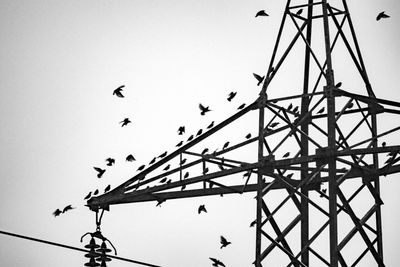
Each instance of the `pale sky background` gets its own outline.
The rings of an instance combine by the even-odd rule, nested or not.
[[[138,166],[146,163],[166,150],[171,151],[180,139],[176,132],[180,125],[186,125],[189,135],[213,120],[219,122],[234,113],[240,104],[255,101],[259,91],[252,73],[265,74],[286,1],[170,0],[46,1],[0,0],[0,121],[1,125],[0,138],[0,230],[17,233],[80,247],[85,244],[78,241],[85,232],[94,231],[94,214],[85,207],[84,196],[90,191],[110,184],[115,187],[134,175]],[[255,202],[252,193],[240,196],[211,197],[168,201],[158,208],[154,202],[114,206],[104,216],[102,231],[117,247],[120,256],[169,267],[192,266],[211,266],[209,257],[219,258],[228,266],[250,266],[254,258],[255,228],[249,228],[249,224],[255,217]],[[377,97],[400,101],[398,84],[400,53],[400,4],[395,0],[348,0],[349,6],[371,83]],[[86,261],[82,253],[0,235],[0,266],[82,266]],[[400,264],[398,253],[400,214],[397,205],[400,201],[398,174],[382,178],[384,259],[388,267]],[[282,72],[286,71],[269,89],[269,97],[285,96],[301,90],[287,91],[284,83],[303,70],[289,64]],[[102,180],[97,179],[93,166],[106,167],[106,157],[115,157],[116,165],[108,168]],[[335,75],[345,83],[353,78],[349,71],[334,61]],[[246,129],[231,132],[233,138],[257,131],[257,124],[251,121]],[[57,218],[52,217],[53,210],[72,204],[76,209]],[[112,96],[112,91],[122,84],[126,85],[123,100]],[[220,234],[232,241],[232,245],[223,250],[218,249]],[[200,102],[210,106],[213,111],[203,117],[199,115],[198,106]],[[384,10],[393,17],[376,23],[375,15]],[[126,117],[132,118],[133,124],[123,128],[117,123]],[[239,92],[232,104],[225,100],[230,90]],[[198,204],[205,204],[209,212],[198,216],[197,211]],[[254,17],[259,9],[266,9],[270,16],[261,18]],[[108,266],[140,266],[114,260]],[[132,152],[138,162],[125,163],[125,157]],[[367,259],[364,266],[377,266]],[[226,141],[221,139],[215,146],[221,146]],[[300,54],[305,49],[300,44]]]

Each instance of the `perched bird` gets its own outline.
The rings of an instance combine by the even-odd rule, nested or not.
[[[230,103],[232,99],[236,96],[237,92],[230,92],[227,99]]]
[[[186,187],[186,185],[184,185],[181,187],[181,191],[183,191]]]
[[[287,179],[291,179],[293,177],[294,173],[291,173],[286,176]]]
[[[74,209],[75,208],[71,206],[73,205],[68,205],[65,207],[64,208],[62,212],[63,213],[64,213],[70,210]]]
[[[224,168],[222,164],[220,164],[222,163],[218,164],[219,169],[222,171],[224,170]]]
[[[385,15],[385,11],[380,12],[377,16],[376,19],[378,21],[381,19],[385,18],[389,18],[390,16],[386,14]]]
[[[198,213],[199,215],[202,211],[203,212],[207,213],[207,211],[205,207],[205,205],[200,205],[198,208]]]
[[[283,156],[283,158],[285,158],[289,156],[290,154],[290,152],[286,152]]]
[[[214,125],[214,121],[212,121],[210,125],[207,126],[207,129],[209,129],[213,127]]]
[[[162,158],[166,156],[167,155],[167,151],[166,151],[157,157]]]
[[[189,141],[193,140],[194,136],[192,135],[186,140]]]
[[[94,196],[98,194],[99,192],[99,190],[97,188],[93,193]]]
[[[243,109],[246,105],[245,103],[241,104],[237,109],[239,110]]]
[[[292,109],[293,113],[297,113],[299,108],[297,105],[296,107],[294,107],[293,111]]]
[[[279,122],[274,122],[270,124],[270,128],[275,128],[278,124],[279,126]]]
[[[116,89],[113,91],[113,95],[116,95],[117,97],[124,98],[124,95],[122,93],[123,90],[121,89],[125,87],[125,85],[122,85],[120,86]]]
[[[180,163],[182,165],[188,160],[185,158],[181,160]]]
[[[141,165],[137,170],[138,171],[140,171],[144,169],[145,167],[145,165]]]
[[[172,181],[173,180],[169,179],[166,181],[166,184],[170,184]]]
[[[301,15],[301,14],[303,10],[302,8],[300,9],[296,12],[296,15]]]
[[[342,86],[342,82],[338,82],[335,86],[336,88],[340,88]]]
[[[208,148],[205,148],[202,152],[201,154],[203,155],[207,153],[209,150]]]
[[[162,178],[159,182],[160,183],[165,183],[167,181],[167,177]]]
[[[205,169],[204,167],[203,174],[204,176],[207,172],[208,174],[209,169],[206,167]]]
[[[323,194],[326,194],[327,193],[327,189],[325,188],[321,190]],[[321,193],[320,195],[321,199],[323,196]]]
[[[246,139],[250,139],[251,137],[251,133],[247,134],[245,137]]]
[[[180,141],[176,146],[176,147],[180,147],[183,143],[183,141]]]
[[[149,163],[149,165],[154,164],[156,160],[156,157],[154,157]]]
[[[226,149],[229,145],[230,142],[228,142],[230,141],[226,142],[223,146],[222,150]]]
[[[184,180],[185,179],[189,177],[189,172],[186,172],[184,176]]]
[[[347,106],[347,108],[351,109],[354,105],[353,101],[352,103],[351,101]]]
[[[257,12],[255,16],[255,17],[262,16],[270,16],[264,11],[266,10],[261,10]]]
[[[110,191],[111,187],[111,185],[106,185],[108,186],[104,189],[104,193],[105,193],[109,191]]]
[[[158,199],[157,202],[156,207],[159,206],[161,207],[161,204],[167,200],[163,199]]]
[[[212,266],[217,267],[219,266],[226,267],[220,260],[210,257],[208,258],[213,262]]]
[[[120,126],[123,127],[129,124],[130,123],[131,123],[130,119],[129,118],[125,118],[124,120],[119,123],[123,124]]]
[[[61,213],[62,215],[62,211],[60,209],[56,209],[52,214],[56,217],[60,215]]]
[[[84,199],[85,200],[90,199],[88,198],[92,198],[91,197],[92,192],[89,192]]]
[[[181,134],[185,133],[185,126],[180,126],[178,129],[178,135],[183,135]]]
[[[289,111],[292,109],[293,105],[291,102],[287,108],[288,112]]]
[[[386,146],[386,142],[382,142],[382,147],[385,147]]]
[[[106,170],[104,169],[102,169],[98,167],[93,167],[97,172],[98,173],[97,176],[99,178],[101,178],[103,174],[104,174]]]
[[[262,82],[264,80],[264,76],[261,76],[255,73],[253,73],[253,75],[257,80],[258,81],[257,86],[259,86]]]
[[[111,158],[107,158],[106,160],[107,164],[105,165],[109,166],[113,166],[111,165],[115,164],[115,159]]]
[[[250,227],[254,227],[256,225],[257,221],[256,219],[250,223]]]
[[[201,109],[201,114],[202,116],[206,114],[207,112],[212,111],[208,108],[210,107],[208,105],[207,107],[203,106],[200,102],[199,107],[200,111]]]
[[[221,247],[219,248],[223,249],[222,248],[227,246],[228,245],[232,243],[228,241],[227,240],[227,239],[221,235],[220,238]]]
[[[131,162],[136,160],[132,154],[131,154],[126,157],[126,161]]]
[[[322,107],[317,113],[317,114],[321,114],[325,111],[325,107]]]
[[[170,166],[170,165],[169,163],[166,167],[165,166],[163,170],[165,171],[169,170]]]
[[[197,136],[201,135],[202,133],[202,129],[199,129],[196,135]]]

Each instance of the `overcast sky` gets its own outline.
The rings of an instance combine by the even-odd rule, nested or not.
[[[80,247],[84,245],[78,241],[85,232],[94,231],[94,214],[85,207],[84,196],[90,191],[110,184],[115,187],[134,175],[138,166],[146,163],[166,150],[171,151],[181,139],[176,132],[179,126],[186,125],[187,137],[212,121],[219,122],[236,112],[238,105],[256,100],[259,91],[252,73],[265,74],[286,1],[170,0],[96,0],[43,1],[13,0],[0,0],[0,122],[1,126],[0,137],[0,230],[8,231]],[[165,266],[211,266],[209,257],[219,258],[228,266],[250,266],[254,258],[255,228],[248,228],[255,215],[255,202],[252,193],[239,196],[211,197],[168,201],[159,208],[153,202],[115,206],[105,215],[102,230],[118,249],[119,256]],[[398,90],[400,33],[400,4],[395,0],[348,1],[371,83],[377,97],[400,101]],[[0,235],[0,266],[83,266],[86,259],[81,253]],[[397,189],[400,184],[397,174],[382,179],[384,256],[387,267],[399,265],[398,248],[400,216],[397,206],[400,200]],[[268,91],[271,98],[300,92],[301,85],[295,86],[291,78],[302,72],[302,59],[294,56]],[[214,145],[220,148],[228,137],[237,141],[249,132],[256,133],[257,120],[250,122],[219,139]],[[337,79],[353,86],[346,61],[338,61],[334,68]],[[102,180],[97,178],[93,166],[104,168],[108,157],[116,158],[116,165],[108,168]],[[70,204],[77,208],[57,218],[52,217],[53,211]],[[219,248],[219,235],[225,235],[233,244],[223,250]],[[209,105],[213,111],[205,116],[199,116],[198,103]],[[111,92],[120,85],[125,85],[123,99],[114,97]],[[378,22],[374,18],[383,10],[392,18]],[[239,92],[232,103],[225,101],[230,90]],[[206,204],[209,213],[197,215],[197,206]],[[127,127],[121,128],[119,122],[128,116],[133,122]],[[265,9],[271,16],[255,18],[256,11]],[[108,266],[136,266],[114,260]],[[132,152],[137,162],[126,162],[125,157]],[[373,266],[370,256],[363,266]],[[303,43],[296,52],[303,53]]]

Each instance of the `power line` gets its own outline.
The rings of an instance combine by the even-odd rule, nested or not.
[[[37,242],[44,243],[50,245],[56,246],[68,249],[75,250],[82,252],[89,253],[90,251],[84,249],[58,243],[26,236],[8,232],[2,231],[0,229],[0,234],[11,236]],[[145,266],[154,267],[161,267],[161,266],[143,262],[129,259],[111,255],[107,255],[107,257],[115,259],[132,263],[134,263]]]

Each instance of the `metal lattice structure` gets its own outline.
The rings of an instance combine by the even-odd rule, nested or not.
[[[396,135],[400,127],[392,124],[378,128],[378,118],[400,115],[400,103],[377,98],[370,84],[346,1],[298,1],[294,4],[288,0],[285,9],[268,69],[259,96],[255,101],[224,121],[210,128],[150,165],[145,169],[110,192],[88,200],[88,206],[93,210],[108,209],[110,205],[149,201],[162,202],[166,200],[202,196],[256,192],[256,240],[255,267],[267,266],[269,255],[275,251],[285,254],[288,266],[361,266],[364,255],[370,255],[377,266],[384,266],[383,258],[380,177],[400,171],[398,152],[400,145],[387,145],[381,141]],[[298,94],[271,99],[267,97],[269,88],[273,86],[272,82],[297,42],[305,46],[302,57],[304,64],[301,90]],[[223,150],[210,152],[202,145],[250,113],[258,115],[258,136],[250,137],[234,144],[225,145]],[[338,42],[344,47],[348,57],[357,73],[353,78],[361,80],[365,94],[354,93],[352,88],[343,88],[335,82],[333,57]],[[296,27],[294,33],[286,48],[281,40],[285,27],[290,23]],[[286,216],[284,221],[275,219],[288,205],[292,216]],[[268,196],[279,190],[285,196],[280,199],[268,202]],[[322,52],[312,45],[312,39],[319,35],[322,42]],[[352,248],[352,240],[360,236],[364,249]],[[317,241],[326,243],[329,253],[320,253]],[[363,199],[363,206],[352,204],[361,194]],[[251,151],[254,160],[250,160],[246,151]],[[289,235],[296,235],[297,246]],[[352,251],[350,258],[346,250]],[[343,225],[349,226],[338,230]],[[321,236],[326,231],[326,237]]]

